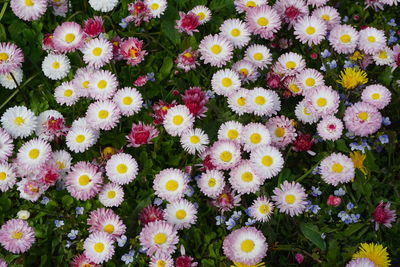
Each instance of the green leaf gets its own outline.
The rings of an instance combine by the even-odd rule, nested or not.
[[[344,236],[350,236],[352,235],[361,229],[364,225],[365,224],[357,223],[355,224],[351,224],[343,233]]]
[[[317,246],[319,248],[323,250],[326,250],[326,245],[325,241],[321,238],[321,234],[317,226],[310,224],[303,223],[300,225],[300,229],[304,236]]]
[[[67,195],[66,195],[62,197],[62,202],[64,205],[65,206],[69,208],[70,207],[71,207],[74,202],[74,200],[71,196]]]
[[[335,144],[336,144],[336,148],[341,152],[348,153],[350,152],[350,150],[346,144],[346,142],[342,139],[338,139],[340,140],[337,140]]]
[[[168,77],[172,69],[173,65],[173,59],[170,57],[165,57],[163,61],[163,63],[159,71],[158,75],[160,80],[162,80]]]

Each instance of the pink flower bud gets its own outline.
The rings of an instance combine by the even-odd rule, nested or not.
[[[342,200],[340,197],[337,197],[333,195],[330,195],[327,200],[327,205],[335,207],[339,206],[341,204]]]
[[[295,255],[295,259],[298,264],[301,264],[304,260],[304,256],[302,254],[298,253]]]

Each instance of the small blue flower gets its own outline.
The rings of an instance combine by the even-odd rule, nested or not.
[[[335,69],[337,67],[337,63],[336,60],[332,60],[331,62],[328,62],[330,69]]]
[[[41,201],[40,203],[44,205],[45,205],[50,201],[49,198],[48,198],[44,196]]]
[[[70,248],[72,244],[72,242],[68,240],[65,246],[66,248]]]
[[[349,215],[344,211],[340,211],[337,216],[342,219],[343,218],[347,217]]]
[[[147,79],[150,81],[154,82],[155,80],[155,76],[154,72],[150,72],[152,73],[147,73]]]
[[[347,137],[350,139],[354,139],[355,137],[354,133],[350,132],[346,132],[345,135]]]
[[[123,28],[123,29],[127,28],[129,23],[124,19],[123,18],[119,24],[119,26]]]
[[[163,202],[164,201],[160,198],[155,198],[153,202],[155,204],[153,205],[160,206]]]
[[[322,53],[321,51],[321,56],[322,58],[326,58],[331,56],[331,52],[329,50],[325,49]]]
[[[247,226],[250,226],[256,223],[256,220],[251,218],[248,218],[247,222],[245,222],[246,227]]]
[[[389,139],[388,135],[384,134],[384,135],[379,136],[379,141],[380,139],[381,144],[385,144],[389,143]]]
[[[232,218],[229,219],[229,220],[225,222],[226,225],[228,230],[230,230],[235,227],[236,223],[234,219]]]
[[[315,175],[320,174],[320,169],[318,165],[317,167],[316,167],[312,170],[312,174]]]
[[[144,253],[142,254],[146,253],[147,249],[145,247],[141,246],[139,249],[139,253]]]
[[[346,206],[347,210],[350,210],[354,208],[354,204],[351,202],[349,202]]]
[[[240,211],[234,211],[233,215],[230,217],[233,219],[236,221],[236,220],[240,219],[240,218],[242,214],[242,212]]]
[[[319,188],[320,187],[316,187],[312,186],[311,188],[312,190],[311,195],[315,197],[320,196],[322,193]]]
[[[189,185],[188,185],[184,194],[189,197],[190,197],[194,194],[194,190],[193,187],[192,187]]]
[[[134,250],[130,250],[127,254],[125,254],[121,257],[121,261],[122,261],[126,264],[132,263],[134,259],[134,257],[133,259],[135,253]]]
[[[75,240],[77,235],[79,231],[77,230],[71,230],[70,233],[68,233],[67,237],[71,240]]]
[[[347,23],[349,19],[348,16],[346,16],[341,20],[345,23]]]
[[[334,195],[337,196],[344,196],[346,193],[344,189],[343,188],[339,188],[339,189],[334,191]]]
[[[395,19],[391,19],[387,24],[390,26],[394,27],[397,26],[396,21],[395,23]]]
[[[382,119],[382,123],[386,126],[392,125],[391,124],[391,122],[389,117],[383,117]]]
[[[58,228],[63,226],[64,225],[64,221],[62,220],[55,220],[54,223],[57,228],[58,226]]]
[[[143,103],[142,106],[143,108],[148,109],[149,108],[149,104],[147,103]]]
[[[84,208],[82,207],[77,207],[76,206],[75,211],[77,215],[82,215],[84,211]]]
[[[390,29],[389,32],[389,36],[395,36],[396,35],[396,31]]]
[[[207,97],[211,99],[214,98],[215,98],[215,94],[214,91],[210,90],[207,90],[206,95]]]
[[[248,208],[244,210],[246,211],[245,212],[247,216],[251,216],[251,210],[252,209]]]
[[[376,152],[378,152],[378,153],[382,152],[383,148],[383,146],[379,145],[378,144],[375,148]]]
[[[353,223],[357,223],[360,218],[360,214],[352,214],[351,213],[350,218]]]
[[[322,65],[320,68],[321,71],[326,72],[326,68],[325,65]]]
[[[200,208],[199,207],[199,204],[196,202],[193,203],[193,204],[196,209]]]
[[[399,39],[395,36],[390,36],[388,40],[388,45],[392,45],[396,43],[398,40]]]
[[[216,221],[216,225],[220,225],[224,223],[225,221],[225,217],[223,216],[217,216],[215,217]]]
[[[346,68],[350,68],[354,66],[353,62],[351,61],[345,60],[345,63],[343,67]]]
[[[127,241],[127,236],[125,235],[123,235],[117,238],[117,242],[119,247],[123,247],[125,245]]]

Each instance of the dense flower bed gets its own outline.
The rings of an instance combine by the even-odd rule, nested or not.
[[[397,0],[336,1],[306,0],[210,0],[134,0],[13,0],[1,3],[0,20],[0,266],[178,266],[355,266],[382,267],[400,265],[400,228],[395,217],[400,204],[398,141],[400,75],[400,54]]]

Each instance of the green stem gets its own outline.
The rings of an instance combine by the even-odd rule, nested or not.
[[[321,264],[323,262],[311,254],[306,251],[299,248],[293,248],[281,246],[271,248],[274,250],[281,251],[288,251],[299,252],[303,253],[311,258],[315,261]]]
[[[0,22],[2,18],[5,13],[7,7],[9,2],[5,2],[3,5],[2,9],[0,13]]]
[[[313,166],[304,174],[296,180],[296,182],[300,182],[301,181],[309,175],[314,169],[315,168],[320,164],[321,160],[319,161],[318,162],[318,163]]]

